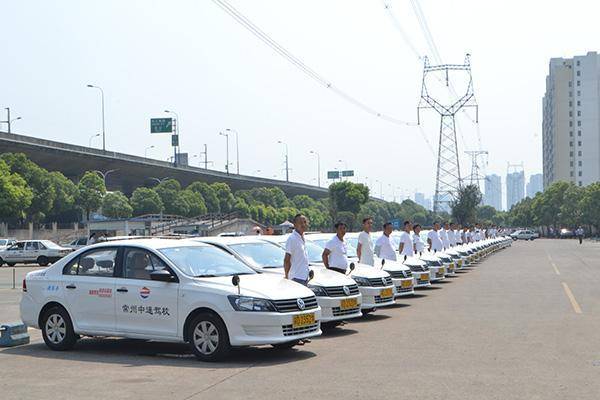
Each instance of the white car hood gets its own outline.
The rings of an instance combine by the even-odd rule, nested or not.
[[[288,299],[313,296],[315,295],[310,289],[290,280],[286,279],[281,275],[275,274],[253,274],[251,275],[240,275],[240,295],[246,296],[276,300]],[[232,276],[223,276],[225,277],[205,278],[195,278],[204,282],[209,282],[221,287],[225,290],[229,291],[233,294],[237,294],[237,289],[232,283]]]
[[[352,285],[356,283],[348,276],[328,269],[321,265],[311,265],[310,269],[314,271],[314,278],[308,282],[311,285],[328,287],[335,286],[339,286]],[[261,271],[268,275],[273,275],[282,277],[284,274],[284,268],[262,268]]]
[[[391,276],[384,270],[382,270],[380,266],[376,267],[364,264],[356,264],[355,268],[350,275],[351,277],[358,276],[356,277],[373,278],[382,278]]]
[[[396,272],[397,271],[408,271],[411,269],[410,268],[403,264],[401,261],[397,260],[398,261],[385,260],[385,263],[383,267],[383,270]],[[382,259],[376,257],[374,258],[375,262],[375,267],[377,268],[381,267],[381,265]]]

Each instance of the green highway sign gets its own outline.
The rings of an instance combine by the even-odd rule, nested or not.
[[[327,174],[327,178],[330,179],[339,179],[340,177],[340,172],[338,171],[328,171]]]
[[[341,171],[341,176],[344,177],[353,177],[354,175],[354,171],[352,170],[344,170],[346,171]]]
[[[151,128],[151,133],[171,133],[173,130],[173,119],[171,118],[152,118],[150,122]]]

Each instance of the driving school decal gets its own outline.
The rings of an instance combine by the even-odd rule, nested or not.
[[[145,287],[142,287],[139,292],[141,298],[143,299],[147,299],[150,295],[151,292],[149,288]]]
[[[108,298],[112,297],[112,289],[110,288],[101,288],[97,289],[90,289],[88,293],[91,296],[96,296],[102,298]]]

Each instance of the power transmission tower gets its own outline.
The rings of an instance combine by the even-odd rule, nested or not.
[[[479,181],[485,180],[485,176],[480,173],[480,168],[478,160],[479,156],[484,155],[488,155],[488,151],[480,150],[476,150],[472,151],[465,151],[465,153],[471,157],[471,173],[468,179],[471,185],[475,184],[481,189]]]
[[[433,109],[441,116],[436,179],[436,185],[433,210],[435,214],[441,210],[448,210],[450,205],[462,183],[461,178],[456,135],[455,114],[464,107],[476,107],[476,124],[478,120],[478,109],[475,101],[470,62],[470,55],[466,54],[464,64],[452,64],[430,65],[428,57],[424,57],[424,65],[421,98],[417,110],[418,123],[420,126],[420,109]],[[448,100],[448,104],[443,104],[443,100],[430,96],[427,85],[427,79],[430,74],[438,75],[441,71],[445,74],[444,84],[450,90],[450,71],[461,71],[467,74],[468,82],[466,92],[460,97],[452,94],[453,99]],[[453,89],[449,92],[455,93]]]

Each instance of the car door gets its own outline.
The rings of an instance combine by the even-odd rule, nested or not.
[[[80,331],[91,332],[115,332],[115,282],[114,273],[118,258],[118,247],[101,247],[83,253],[67,264],[63,270],[63,289],[66,301],[74,323]]]
[[[178,329],[178,310],[179,282],[167,282],[150,280],[150,273],[157,270],[170,269],[160,257],[145,249],[134,247],[125,247],[123,252],[122,263],[116,279],[116,317],[117,329],[121,332],[125,332],[165,337],[176,337]]]
[[[3,258],[5,262],[15,263],[19,263],[23,261],[24,257],[24,252],[25,242],[18,242],[11,246],[8,247]]]
[[[23,260],[23,261],[30,262],[37,260],[37,259],[40,254],[39,245],[38,247],[38,242],[34,241],[28,241],[30,242],[26,242],[24,251]]]

